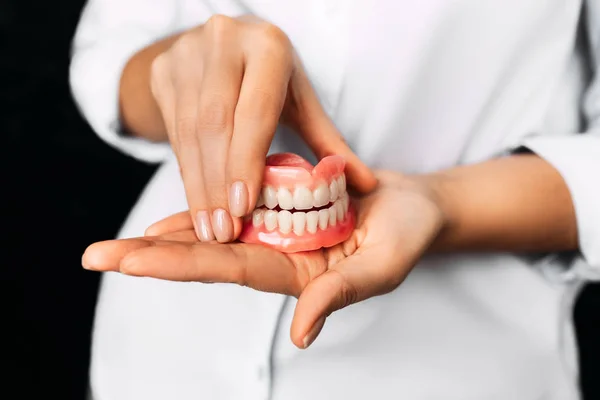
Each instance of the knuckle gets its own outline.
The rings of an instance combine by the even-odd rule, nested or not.
[[[248,270],[249,261],[247,252],[243,251],[237,246],[230,246],[229,248],[231,251],[233,258],[240,261],[236,264],[240,267],[233,268],[231,276],[230,281],[241,286],[249,287],[252,283],[249,281]]]
[[[286,58],[290,57],[292,45],[289,39],[285,32],[275,25],[265,22],[258,24],[259,42],[263,51],[269,52],[272,55]]]
[[[187,57],[188,55],[198,51],[200,47],[199,42],[199,36],[195,30],[192,30],[181,35],[171,47],[169,51],[175,58]]]
[[[156,96],[162,91],[162,89],[166,84],[168,80],[169,72],[169,66],[170,68],[168,57],[163,53],[155,58],[152,63],[150,69],[150,88],[153,95]]]
[[[210,37],[213,42],[217,42],[221,43],[223,39],[229,36],[236,26],[236,22],[233,18],[223,15],[219,14],[215,14],[208,19],[204,25],[205,33]]]

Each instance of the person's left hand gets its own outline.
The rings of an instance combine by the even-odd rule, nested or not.
[[[115,271],[134,276],[144,276],[176,281],[217,282],[234,283],[263,291],[295,296],[298,300],[291,328],[291,338],[296,347],[305,348],[311,344],[322,329],[326,317],[335,311],[354,303],[392,291],[400,284],[440,232],[445,223],[445,217],[427,180],[410,178],[393,172],[378,171],[379,187],[369,195],[355,201],[358,212],[356,229],[348,240],[334,247],[310,252],[285,254],[258,244],[231,243],[223,244],[198,242],[188,212],[180,213],[161,221],[149,228],[145,237],[101,242],[90,245],[83,257],[84,268],[102,271]]]

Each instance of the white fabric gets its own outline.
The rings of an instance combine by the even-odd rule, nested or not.
[[[600,194],[597,174],[600,169],[600,85],[588,80],[587,64],[595,70],[600,54],[600,1],[555,0],[537,1],[505,0],[417,1],[407,0],[203,0],[90,0],[76,34],[71,75],[73,92],[83,112],[100,136],[130,155],[149,161],[165,160],[123,227],[120,237],[140,235],[151,222],[187,207],[176,163],[168,146],[143,142],[118,135],[117,88],[121,68],[133,52],[160,36],[200,23],[216,12],[233,16],[251,12],[280,26],[291,38],[326,109],[358,155],[371,166],[407,172],[423,172],[487,159],[525,145],[549,161],[562,173],[573,195],[579,226],[581,254],[522,257],[510,254],[460,254],[424,258],[397,291],[347,308],[329,318],[318,340],[306,352],[293,348],[288,333],[295,300],[229,285],[184,284],[106,274],[101,288],[94,332],[91,378],[95,400],[222,399],[347,399],[384,398],[465,400],[528,399],[578,400],[576,349],[571,318],[573,300],[585,279],[600,279]],[[306,154],[306,149],[290,134],[280,130],[271,149]],[[585,57],[585,43],[575,39],[587,16],[592,57]],[[586,124],[579,120],[583,110]]]

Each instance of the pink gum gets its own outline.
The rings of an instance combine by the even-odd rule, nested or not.
[[[324,182],[328,184],[333,180],[344,174],[345,160],[340,155],[334,155],[325,157],[314,167],[307,161],[300,156],[290,153],[281,153],[272,155],[267,158],[266,163],[263,180],[263,186],[284,187],[291,189],[297,186],[303,186],[312,190]]]

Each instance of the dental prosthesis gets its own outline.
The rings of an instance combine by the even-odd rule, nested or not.
[[[241,242],[262,244],[286,253],[315,250],[334,246],[346,240],[351,234],[355,225],[355,214],[346,189],[346,181],[344,173],[345,161],[341,156],[334,155],[325,157],[315,167],[300,156],[290,153],[279,153],[267,157],[262,189],[253,213],[245,219],[240,238]]]

